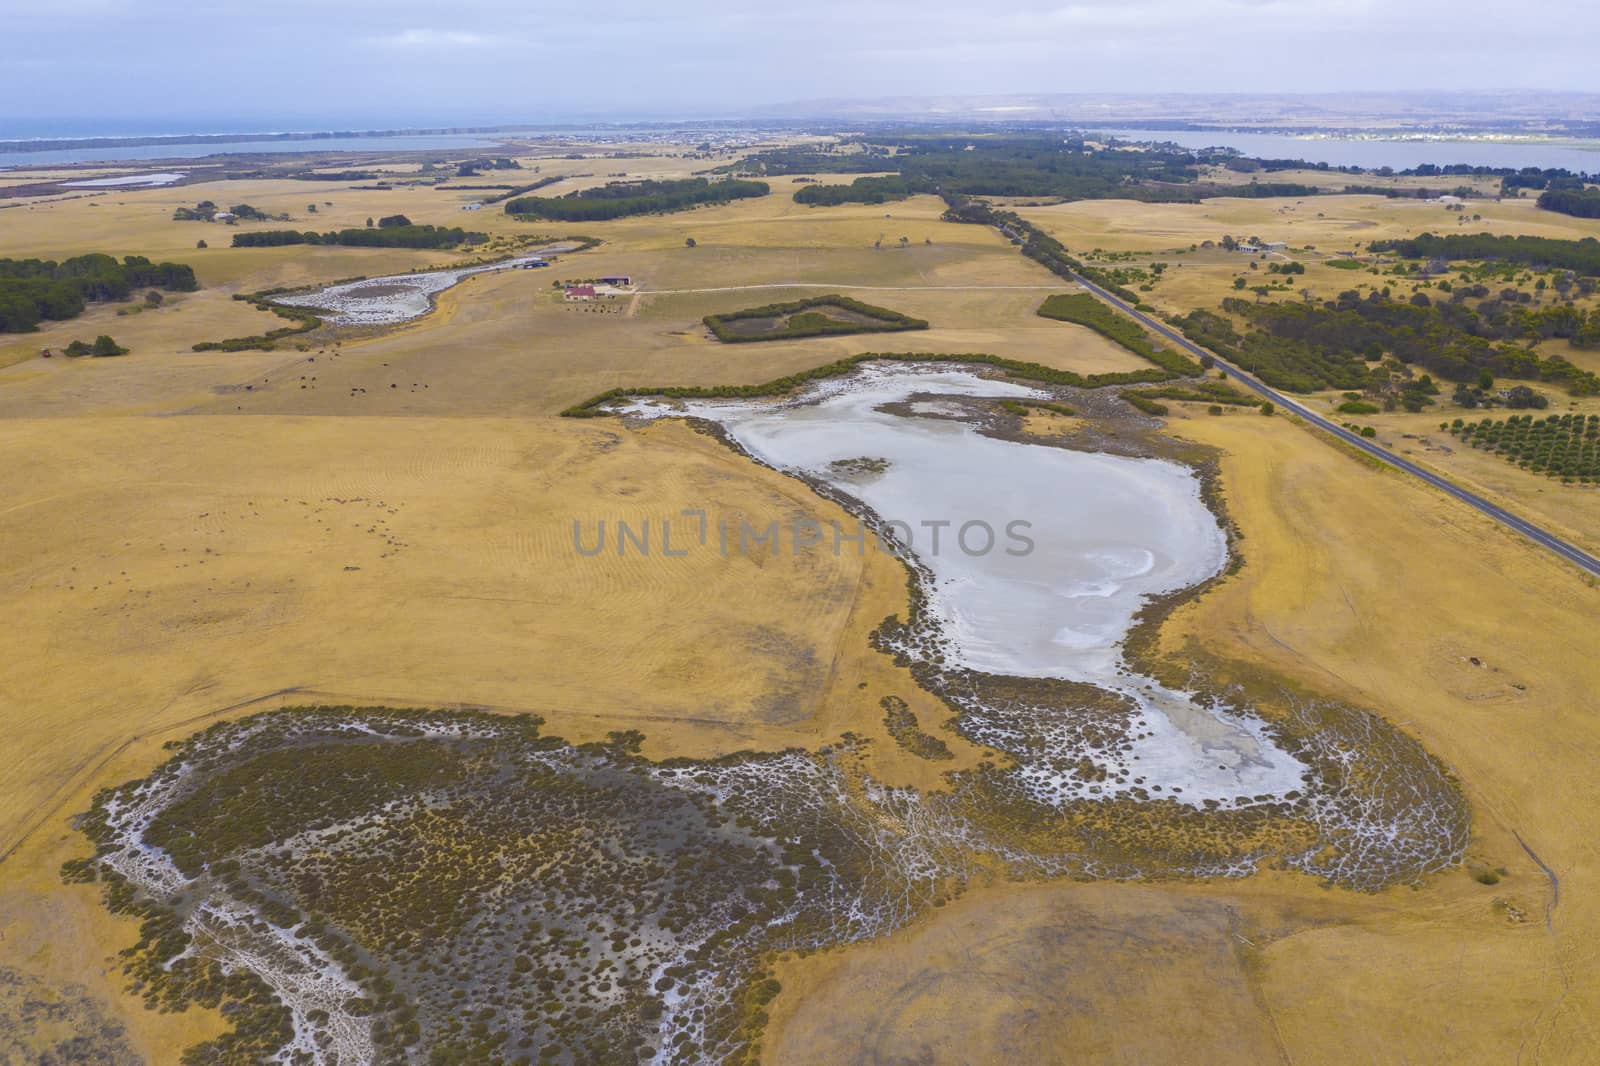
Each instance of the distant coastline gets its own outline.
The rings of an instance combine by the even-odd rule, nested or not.
[[[466,135],[501,133],[528,129],[524,126],[494,126],[490,127],[453,127],[334,131],[290,131],[243,133],[200,133],[134,136],[106,136],[43,138],[0,140],[0,152],[17,152],[226,143],[235,143],[417,136]]]

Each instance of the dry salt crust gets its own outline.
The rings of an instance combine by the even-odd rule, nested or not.
[[[275,298],[274,302],[287,306],[311,308],[330,312],[329,321],[339,325],[359,326],[392,325],[423,316],[432,309],[434,297],[470,276],[519,267],[543,256],[572,250],[577,245],[562,243],[541,248],[525,255],[487,265],[372,278],[330,286],[310,293]]]
[[[948,664],[997,675],[1082,681],[1127,697],[1137,707],[1131,750],[1119,756],[1110,781],[1092,783],[1048,769],[1048,759],[1021,771],[1025,789],[1037,800],[1058,805],[1077,798],[1114,796],[1141,787],[1198,807],[1209,800],[1227,807],[1251,797],[1279,797],[1306,789],[1307,766],[1272,742],[1258,719],[1161,685],[1130,670],[1120,649],[1135,616],[1149,597],[1194,586],[1218,574],[1228,561],[1225,535],[1201,497],[1199,480],[1189,468],[1175,462],[1092,453],[995,439],[945,415],[952,409],[931,396],[1050,398],[1032,388],[947,369],[871,364],[853,377],[823,382],[790,402],[694,401],[678,404],[634,400],[627,410],[648,417],[684,415],[716,421],[753,457],[778,469],[828,484],[860,500],[881,519],[907,524],[913,534],[904,549],[927,570],[927,611],[952,646]],[[861,477],[839,462],[864,457],[887,461],[885,469]],[[924,522],[944,521],[937,543]],[[909,416],[883,409],[909,402]],[[1034,542],[1029,551],[1015,533]]]

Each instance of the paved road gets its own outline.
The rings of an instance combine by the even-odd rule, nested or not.
[[[1012,290],[1039,291],[1060,291],[1060,285],[932,285],[910,286],[873,286],[854,284],[793,282],[789,283],[765,283],[735,286],[670,290],[639,290],[639,295],[664,295],[733,292],[750,290],[811,288],[837,290],[893,292],[944,291],[989,291]]]
[[[1138,311],[1127,303],[1084,277],[1074,275],[1075,279],[1093,294],[1122,311],[1165,339],[1197,357],[1208,356],[1216,360],[1217,367],[1246,387],[1283,409],[1289,410],[1325,431],[1385,463],[1414,476],[1481,512],[1595,576],[1600,576],[1600,559],[1493,503],[1351,431],[1272,389],[1254,377],[1196,345],[1158,320]]]

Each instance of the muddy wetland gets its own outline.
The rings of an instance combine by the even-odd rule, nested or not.
[[[1148,661],[1136,635],[1229,571],[1237,551],[1213,476],[1141,427],[1097,430],[1119,446],[1087,450],[1023,436],[998,401],[1059,400],[1052,394],[970,369],[873,363],[784,399],[677,401],[642,398],[615,405],[626,424],[685,416],[709,425],[750,459],[800,479],[877,529],[906,570],[912,610],[880,625],[873,641],[949,709],[946,723],[908,721],[900,693],[881,693],[892,720],[930,758],[957,744],[992,754],[931,792],[887,787],[866,770],[867,741],[847,737],[817,751],[755,752],[708,761],[645,759],[636,733],[582,746],[546,734],[536,718],[366,708],[305,708],[220,724],[189,740],[149,777],[104,793],[82,823],[98,849],[67,876],[103,882],[112,905],[146,919],[128,967],[153,1003],[232,1003],[236,1029],[208,1050],[273,1054],[279,1062],[751,1061],[757,1054],[778,953],[829,948],[889,933],[976,882],[1001,878],[1243,876],[1272,865],[1356,891],[1412,882],[1459,859],[1467,837],[1466,803],[1437,760],[1373,714],[1260,678],[1246,690],[1213,684],[1211,664]]]

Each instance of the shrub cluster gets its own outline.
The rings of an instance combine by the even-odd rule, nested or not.
[[[106,254],[90,254],[61,261],[0,259],[0,332],[27,332],[36,329],[41,320],[69,320],[83,313],[88,303],[128,299],[135,289],[162,289],[179,292],[195,291],[199,286],[191,266],[169,262],[153,263],[145,257],[129,256],[120,261]]]

